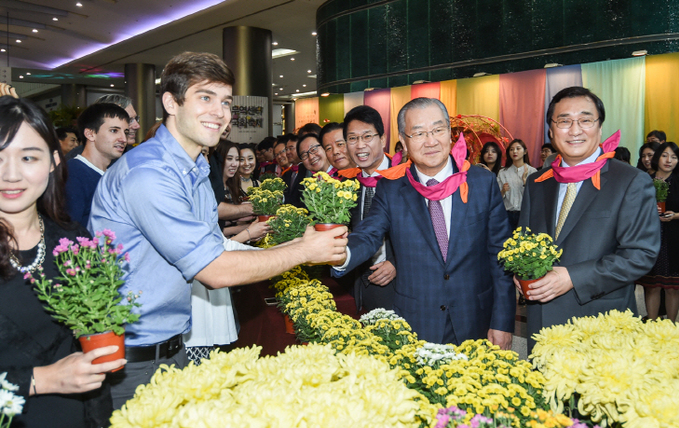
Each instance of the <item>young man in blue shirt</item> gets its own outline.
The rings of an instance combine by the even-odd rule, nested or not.
[[[132,397],[137,386],[148,382],[159,364],[187,365],[187,360],[180,336],[191,329],[191,282],[194,278],[209,287],[216,288],[251,283],[269,278],[302,263],[318,263],[343,260],[347,243],[345,227],[326,232],[316,232],[309,228],[304,237],[289,244],[261,251],[224,251],[222,234],[217,222],[217,204],[208,177],[209,165],[200,152],[203,146],[214,147],[231,119],[233,74],[220,58],[212,54],[186,52],[173,58],[166,66],[161,77],[161,98],[164,109],[164,121],[153,138],[133,150],[113,166],[101,181],[94,198],[89,226],[90,232],[111,228],[116,234],[115,244],[122,244],[131,258],[125,269],[124,284],[120,290],[122,294],[132,291],[140,296],[140,320],[126,328],[126,368],[110,376],[114,408],[118,408]]]

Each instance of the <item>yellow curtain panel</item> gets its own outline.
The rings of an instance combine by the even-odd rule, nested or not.
[[[457,79],[457,114],[470,115],[481,115],[489,117],[495,120],[499,120],[499,75],[493,75],[475,78]]]
[[[646,57],[645,96],[645,135],[652,130],[661,130],[666,132],[668,141],[678,142],[679,138],[679,53],[666,54]]]
[[[397,117],[400,110],[405,104],[411,100],[411,86],[403,86],[401,87],[395,87],[391,89],[391,99],[390,97],[391,107],[390,113],[391,141],[389,147],[389,153],[393,154],[396,143],[400,139],[398,131]]]

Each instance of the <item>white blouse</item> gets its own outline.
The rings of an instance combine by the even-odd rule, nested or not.
[[[528,171],[527,176],[529,176],[538,170],[525,163],[522,167],[518,168],[512,164],[510,167],[501,169],[498,174],[497,179],[500,189],[502,190],[504,183],[509,183],[509,190],[504,194],[503,201],[507,211],[520,211],[521,207],[524,189],[523,175],[527,168]]]

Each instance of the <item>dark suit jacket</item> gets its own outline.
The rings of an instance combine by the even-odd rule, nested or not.
[[[634,281],[648,272],[654,265],[660,246],[660,223],[656,207],[654,186],[648,174],[612,158],[601,168],[601,189],[597,190],[589,179],[583,182],[556,243],[563,251],[559,264],[567,268],[574,287],[565,294],[547,303],[528,303],[527,316],[529,338],[544,327],[565,323],[569,318],[594,315],[613,309],[624,311],[629,308],[636,312]],[[520,221],[521,226],[528,226],[535,233],[543,232],[555,236],[559,183],[552,178],[536,184],[535,180],[544,170],[529,176],[524,193]],[[529,350],[535,342],[529,339]]]
[[[388,233],[393,244],[397,273],[395,280],[394,310],[408,322],[421,339],[438,343],[454,342],[458,344],[468,339],[486,338],[489,328],[513,333],[515,312],[515,290],[510,278],[498,263],[497,256],[504,242],[510,235],[510,226],[494,174],[480,168],[471,168],[467,174],[469,189],[468,203],[463,203],[457,191],[453,196],[448,254],[444,262],[437,243],[425,199],[412,187],[406,176],[394,181],[384,179],[379,181],[369,214],[353,233],[349,234],[350,262],[347,267],[349,271],[372,256],[381,245],[383,237]],[[445,335],[447,322],[453,326],[454,334]],[[410,171],[418,179],[414,165]]]
[[[352,272],[353,280],[353,293],[359,312],[362,308],[366,311],[381,307],[389,310],[393,309],[394,289],[393,280],[385,286],[381,286],[370,283],[367,278],[373,271],[369,269],[373,265],[371,257],[360,265],[355,268]],[[365,186],[361,185],[358,192],[357,206],[353,208],[350,213],[351,217],[351,230],[355,230],[361,222],[361,218],[363,194],[365,190]],[[391,241],[387,233],[385,241],[386,251],[386,260],[396,265]]]
[[[287,204],[291,204],[299,208],[306,208],[301,199],[303,188],[301,182],[305,177],[306,179],[307,171],[304,165],[300,162],[298,171],[294,181],[291,181],[293,172],[291,168],[281,177],[288,186],[284,192],[285,202]]]

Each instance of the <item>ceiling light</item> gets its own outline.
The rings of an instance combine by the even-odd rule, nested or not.
[[[296,89],[296,92],[298,93],[301,91],[298,89]]]
[[[277,96],[278,94],[278,93],[277,91],[276,93],[273,94]]]
[[[301,86],[305,87],[308,85],[304,84]]]
[[[17,38],[16,43],[21,43],[22,42],[19,38],[18,40]]]
[[[29,76],[32,74],[29,72],[28,72],[25,74]]]
[[[114,84],[110,84],[110,87],[114,87]]]
[[[473,77],[482,77],[488,75],[488,73],[484,72],[478,72],[473,75]]]
[[[274,83],[272,83],[272,86],[276,86],[276,84]]]
[[[544,68],[552,68],[559,67],[563,66],[563,64],[557,63],[548,63],[544,65]]]
[[[275,59],[299,53],[298,51],[292,49],[278,48],[272,50],[272,59]]]
[[[0,52],[6,52],[6,49],[2,48],[1,47]]]
[[[282,75],[279,75],[279,78],[284,78],[284,75],[280,74]]]
[[[82,3],[78,2],[76,4],[77,7],[82,7],[83,6]]]
[[[20,75],[19,78],[22,79],[25,77],[22,75]]]
[[[322,92],[321,97],[327,97],[331,94],[327,92],[323,93]]]
[[[58,18],[57,17],[53,17],[52,20],[54,21],[58,21]]]
[[[648,54],[647,50],[637,50],[639,51],[634,51],[632,54],[632,56],[644,56]]]
[[[279,91],[283,91],[283,88],[279,88]]]
[[[291,61],[295,61],[295,58],[293,57],[290,58]]]
[[[307,70],[307,73],[310,74],[312,73],[312,70]]]
[[[38,33],[38,30],[36,29],[32,29],[33,34],[34,33]]]
[[[364,89],[365,92],[374,91],[376,88],[371,87],[369,88]]]
[[[313,35],[311,36],[316,36],[317,34],[316,30],[315,32],[314,30],[311,34]]]
[[[412,83],[414,84],[419,84],[430,83],[430,81],[426,80],[417,80]]]
[[[273,46],[277,46],[278,44],[279,43],[275,41],[273,42],[272,43]]]

